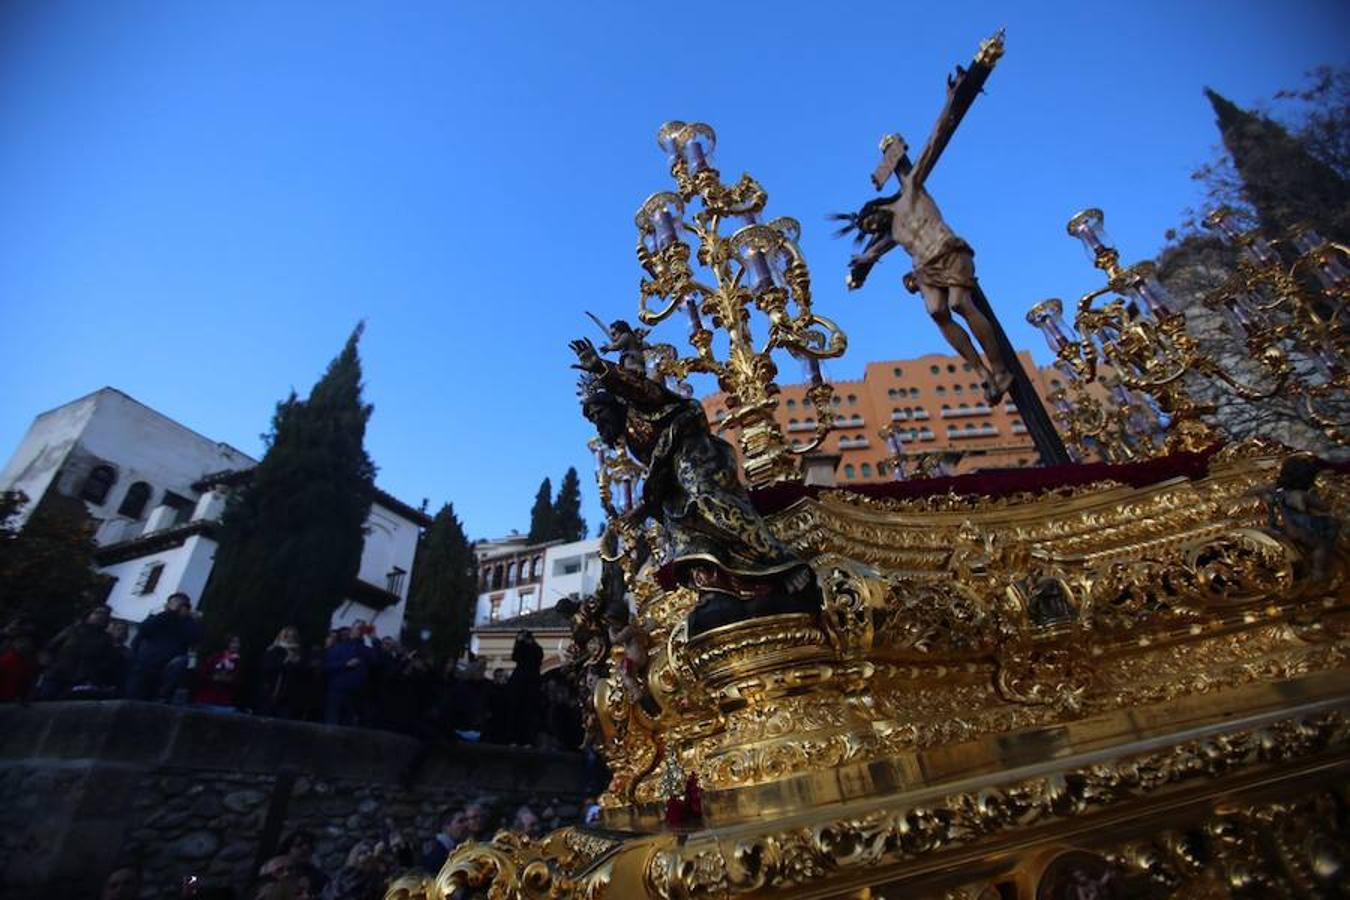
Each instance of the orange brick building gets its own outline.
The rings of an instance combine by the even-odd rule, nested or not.
[[[891,424],[904,435],[905,454],[911,455],[949,448],[965,452],[954,473],[965,473],[980,469],[1035,465],[1040,460],[1016,407],[1006,397],[993,409],[985,403],[980,379],[959,356],[931,354],[912,359],[869,363],[861,380],[834,382],[835,424],[819,451],[842,455],[836,476],[840,484],[891,480],[891,449],[878,432]],[[814,434],[816,411],[805,398],[807,384],[782,385],[776,417],[792,447],[808,444]],[[1061,386],[1060,374],[1052,368],[1039,369],[1025,350],[1017,354],[1046,405],[1050,391]],[[725,395],[719,392],[701,400],[713,425],[726,418]],[[723,435],[735,446],[734,429]]]

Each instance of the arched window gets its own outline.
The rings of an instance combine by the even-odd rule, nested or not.
[[[81,498],[92,503],[101,505],[106,501],[108,493],[116,480],[116,475],[112,467],[105,465],[99,465],[94,467],[87,477],[81,490]]]
[[[848,479],[853,479],[855,476],[855,470],[853,464],[846,464],[844,468],[845,477]]]
[[[956,368],[954,364],[947,364],[946,368],[948,373],[956,373]]]
[[[847,396],[847,401],[849,405],[856,405],[858,397],[852,393]]]
[[[935,375],[940,373],[940,367],[937,365],[930,365],[930,373]]]
[[[935,388],[935,393],[939,396],[944,396],[946,393],[946,388],[940,385]]]
[[[496,590],[502,588],[503,584],[503,568],[501,564],[494,567],[493,574],[492,589]]]
[[[969,408],[968,404],[963,402],[959,404],[959,409],[964,410],[970,409]]]
[[[968,363],[963,363],[962,368],[962,372],[968,372],[972,371],[972,366]]]
[[[885,476],[889,473],[889,468],[887,463],[883,461],[877,464],[877,474],[880,476]]]
[[[798,420],[795,418],[789,418],[788,422],[790,426],[794,426],[798,424]]]
[[[788,409],[796,409],[797,404],[795,399],[789,399],[785,402]]]
[[[964,430],[968,433],[973,433],[977,431],[978,427],[973,423],[967,423]]]
[[[871,477],[872,473],[872,467],[870,463],[863,463],[861,466],[861,471],[862,477]]]
[[[893,369],[893,376],[897,378],[902,377],[902,370],[899,366]]]
[[[145,482],[139,481],[132,484],[119,507],[118,514],[137,520],[141,519],[151,494],[150,486]]]
[[[508,564],[506,572],[507,586],[510,587],[516,585],[517,575],[517,563],[513,561]]]
[[[531,578],[537,579],[541,576],[542,568],[542,557],[537,556],[533,560],[531,566]]]
[[[958,384],[954,384],[952,388],[953,392],[960,395],[963,391],[962,385]]]
[[[863,418],[859,415],[856,414],[851,417],[850,422],[851,425],[859,426],[863,425]]]

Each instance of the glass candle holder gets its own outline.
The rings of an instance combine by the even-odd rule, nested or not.
[[[1088,208],[1074,215],[1067,224],[1066,229],[1069,234],[1081,241],[1089,257],[1094,263],[1103,255],[1114,250],[1104,227],[1104,214],[1100,209]]]
[[[1050,349],[1057,354],[1073,342],[1069,337],[1063,319],[1063,304],[1059,298],[1050,298],[1035,305],[1027,314],[1027,321],[1037,327],[1042,333]]]

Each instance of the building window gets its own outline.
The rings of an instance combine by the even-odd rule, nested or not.
[[[170,507],[174,512],[174,516],[166,527],[171,527],[181,524],[190,520],[195,505],[193,501],[167,490],[161,501],[162,505]]]
[[[80,493],[81,499],[99,505],[104,503],[111,488],[116,480],[116,475],[112,467],[105,465],[98,465],[88,474]]]
[[[789,426],[794,426],[799,424],[797,418],[789,418],[788,422]]]
[[[832,397],[831,402],[832,406],[838,407],[841,405],[842,401],[840,397],[836,395]]]
[[[1057,389],[1061,388],[1062,384],[1060,380],[1056,378],[1052,378],[1050,382],[1052,388]]]
[[[785,402],[788,409],[795,409],[797,405],[795,399],[789,399]]]
[[[517,580],[517,565],[515,561],[508,564],[506,572],[506,580],[507,587],[511,587],[515,585]]]
[[[897,378],[902,377],[902,369],[899,367],[895,367],[893,370],[893,376]]]
[[[889,468],[887,463],[883,461],[877,464],[877,474],[880,476],[885,476],[889,473]]]
[[[930,365],[930,373],[936,375],[940,373],[940,367],[937,365]]]
[[[856,395],[850,394],[847,397],[847,401],[849,405],[856,405],[858,399]]]
[[[969,408],[968,404],[967,404],[963,402],[959,404],[959,409],[964,410],[968,410]]]
[[[490,598],[490,605],[489,620],[496,622],[500,617],[500,609],[504,596],[499,594]]]
[[[887,390],[887,394],[888,398],[893,399],[897,397],[899,392],[896,389],[892,388]]]
[[[956,384],[952,386],[953,393],[959,394],[963,393],[963,388],[960,384]]]
[[[980,391],[981,389],[980,385],[972,382],[969,386],[969,390],[976,393]]]
[[[542,571],[542,557],[535,557],[532,562],[531,567],[531,578],[536,579],[540,578]]]
[[[137,593],[143,595],[153,594],[165,568],[164,563],[160,562],[154,562],[146,565],[142,570],[137,582],[136,589]]]
[[[493,567],[491,589],[497,590],[502,588],[503,576],[503,566],[499,564]]]
[[[946,369],[948,373],[956,373],[956,368],[954,364],[947,364]]]
[[[935,394],[939,396],[946,396],[946,388],[940,385],[935,388]]]
[[[151,494],[151,488],[146,482],[138,481],[131,485],[118,509],[118,514],[137,520],[142,518]]]
[[[962,372],[972,372],[972,366],[968,363],[963,363],[962,368]]]
[[[909,390],[909,395],[912,397],[918,397],[920,392],[918,387],[911,387]]]
[[[389,592],[401,596],[403,583],[406,573],[402,568],[395,566],[386,574],[386,587]]]
[[[863,463],[861,466],[861,473],[863,478],[871,477],[872,473],[872,467],[870,463]]]
[[[846,464],[844,468],[845,477],[848,479],[853,479],[855,476],[855,467],[851,464]]]

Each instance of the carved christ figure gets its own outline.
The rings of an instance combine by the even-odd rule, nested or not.
[[[898,193],[868,202],[860,212],[836,217],[848,222],[841,234],[857,229],[859,237],[872,235],[862,252],[852,258],[847,283],[850,290],[861,287],[869,271],[884,254],[899,245],[911,256],[915,269],[904,281],[908,290],[922,294],[926,309],[951,347],[983,377],[987,402],[995,404],[1014,380],[999,346],[994,326],[972,300],[977,287],[971,246],[952,231],[922,181],[931,165],[908,167],[903,157],[903,140],[890,138],[901,146],[898,153],[892,143],[886,150],[888,157],[902,160],[896,172],[901,184]],[[953,311],[964,318],[980,343],[988,362],[980,356],[965,329],[953,319]]]

